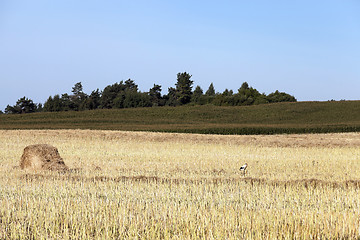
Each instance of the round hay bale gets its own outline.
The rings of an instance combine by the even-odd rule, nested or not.
[[[23,154],[21,157],[20,166],[21,169],[40,170],[56,170],[65,171],[69,169],[65,164],[59,153],[57,148],[47,144],[38,144],[36,145],[32,145],[25,147]]]

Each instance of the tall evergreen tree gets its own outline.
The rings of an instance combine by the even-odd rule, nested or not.
[[[231,90],[225,89],[223,93],[221,94],[224,96],[232,96],[233,95],[233,91]]]
[[[208,89],[205,94],[205,95],[210,96],[215,96],[215,89],[213,83],[211,83]]]
[[[177,97],[177,93],[175,88],[171,87],[168,88],[168,94],[164,97],[167,99],[166,104],[168,106],[178,106],[179,104]]]
[[[191,79],[192,76],[186,72],[182,72],[184,73],[179,73],[177,74],[176,93],[178,102],[183,105],[188,103],[191,101],[192,91],[192,86],[193,82]]]
[[[244,82],[238,90],[237,99],[237,104],[235,105],[251,105],[255,103],[257,98],[259,98],[261,95],[257,90],[249,86],[247,82]]]
[[[79,83],[76,83],[72,89],[72,93],[76,96],[80,96],[84,94],[83,89],[82,83],[81,82],[77,82]]]
[[[99,89],[93,91],[92,92],[87,99],[85,104],[85,108],[91,110],[99,108],[99,107],[101,104],[101,94],[99,90]]]
[[[239,91],[244,91],[250,88],[249,87],[249,86],[247,82],[243,82],[241,86],[238,91],[241,92]]]
[[[79,110],[84,110],[85,108],[85,103],[88,96],[83,92],[83,87],[81,83],[82,82],[77,82],[72,89],[73,96],[72,94],[71,99],[74,105],[74,110],[78,111]]]
[[[133,91],[137,92],[138,90],[138,85],[136,85],[134,81],[130,79],[126,80],[124,84],[125,90],[126,91]]]
[[[50,96],[44,104],[43,110],[47,112],[54,112],[63,111],[62,101],[59,95],[58,94],[53,97]]]
[[[161,106],[162,104],[161,87],[162,86],[158,85],[154,84],[154,85],[149,91],[150,100],[152,104],[152,106]]]
[[[198,85],[197,85],[193,93],[192,98],[192,102],[197,103],[199,103],[202,96],[203,96],[203,92],[202,88]]]
[[[66,93],[61,95],[61,102],[62,110],[60,111],[67,111],[74,110],[76,109],[75,104],[70,96]]]

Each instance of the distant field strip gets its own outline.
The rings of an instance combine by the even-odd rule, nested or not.
[[[230,107],[208,105],[200,106],[165,107],[99,110],[78,112],[71,111],[67,112],[40,113],[16,115],[0,114],[0,129],[87,129],[110,130],[141,131],[172,132],[231,135],[236,134],[242,135],[265,134],[283,134],[349,132],[360,132],[360,101],[342,101],[340,102],[310,102],[282,103],[250,106]]]

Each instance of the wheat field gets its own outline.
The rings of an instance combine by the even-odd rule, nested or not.
[[[360,133],[335,134],[254,136],[233,136],[107,131],[73,130],[2,130],[0,136],[0,239],[360,239]],[[67,173],[22,171],[17,167],[23,150],[27,145],[45,143],[56,146],[68,167],[78,170]],[[238,167],[248,162],[248,172],[244,177]]]

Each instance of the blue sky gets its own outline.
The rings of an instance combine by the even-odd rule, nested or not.
[[[206,91],[211,82],[220,93],[226,88],[236,91],[244,81],[265,94],[278,90],[293,94],[299,101],[341,99],[360,100],[360,0],[272,1],[263,0],[245,1],[159,1],[149,1],[137,0],[128,1],[62,0],[0,0],[0,109],[3,110],[7,104],[14,105],[18,98],[25,96],[43,104],[50,95],[69,93],[76,82],[82,82],[85,92],[89,93],[97,88],[101,90],[108,85],[131,78],[138,84],[141,91],[147,91],[156,83],[162,86],[162,93],[166,95],[168,87],[174,86],[177,73],[186,71],[190,73],[195,86],[199,85]]]

